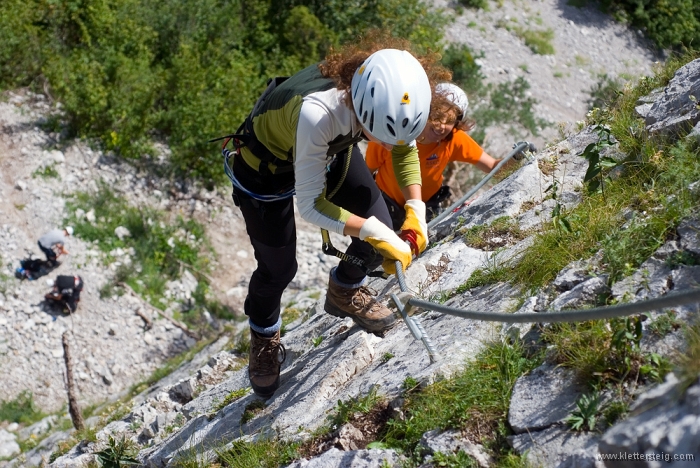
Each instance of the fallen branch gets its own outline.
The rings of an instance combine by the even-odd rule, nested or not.
[[[74,428],[78,431],[82,431],[85,426],[82,414],[75,395],[75,389],[71,357],[68,339],[68,333],[67,331],[62,334],[62,341],[64,352],[64,359],[66,367],[66,375],[67,389],[69,404],[69,412]]]
[[[198,335],[194,332],[188,329],[187,326],[180,322],[167,315],[162,311],[156,308],[151,305],[137,294],[129,285],[123,282],[119,282],[117,285],[127,290],[134,296],[138,298],[143,302],[148,305],[151,309],[180,329],[188,336],[196,340],[200,339]]]
[[[135,310],[135,314],[139,316],[145,322],[145,326],[144,329],[146,330],[150,330],[153,326],[152,322],[149,317],[145,314],[139,309]]]

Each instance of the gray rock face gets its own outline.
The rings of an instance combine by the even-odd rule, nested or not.
[[[448,455],[461,451],[467,454],[476,460],[480,467],[487,468],[493,465],[494,461],[492,457],[485,451],[483,446],[471,442],[463,438],[458,431],[451,431],[441,432],[436,430],[425,433],[421,438],[420,445],[431,455],[438,452]]]
[[[580,308],[587,305],[595,305],[597,298],[602,295],[606,295],[611,291],[607,284],[607,275],[599,277],[591,278],[579,284],[569,291],[564,292],[552,302],[551,307],[554,310],[560,310],[568,308],[572,309],[576,308]]]
[[[580,395],[586,391],[585,385],[576,381],[574,371],[568,369],[546,364],[534,370],[529,374],[518,379],[513,390],[508,417],[508,422],[516,434],[541,430],[560,422],[570,414],[576,407],[576,401]]]
[[[527,453],[526,458],[528,462],[534,466],[538,466],[550,468],[602,468],[602,463],[597,460],[597,452],[596,447],[599,438],[598,434],[585,432],[577,433],[570,432],[566,427],[555,425],[538,432],[531,432],[509,437],[508,441],[515,451],[522,454]]]
[[[16,435],[6,431],[4,429],[0,429],[0,458],[7,458],[11,457],[20,453],[20,449],[19,445],[16,441]]]
[[[570,290],[590,277],[588,269],[583,263],[584,262],[577,261],[563,269],[557,276],[553,282],[553,284],[558,290],[563,292]]]
[[[467,229],[473,226],[488,224],[501,216],[516,216],[522,229],[529,229],[542,223],[551,221],[551,211],[554,205],[551,200],[544,201],[543,189],[556,179],[560,186],[558,197],[566,207],[574,206],[580,199],[579,189],[588,164],[586,160],[578,156],[587,145],[597,140],[597,136],[589,127],[581,132],[571,136],[565,140],[538,153],[536,160],[529,162],[505,180],[478,198],[436,224],[433,228],[438,240],[454,233],[457,228]],[[528,202],[534,206],[524,211],[522,207]],[[614,151],[611,147],[606,151]]]
[[[637,460],[626,462],[625,466],[636,467],[682,467],[697,466],[700,454],[700,381],[696,380],[687,390],[684,384],[671,375],[667,381],[643,395],[635,404],[629,417],[609,429],[603,436],[599,445],[599,453],[611,456],[626,454],[633,457],[636,453]],[[607,459],[604,463],[609,468],[620,466],[620,460]],[[645,460],[640,460],[640,455],[644,456]]]
[[[668,267],[667,262],[651,258],[644,262],[634,274],[619,281],[612,286],[612,296],[617,299],[628,300],[634,302],[660,296],[668,292],[672,286],[671,280],[672,270]]]
[[[375,449],[369,450],[343,451],[333,448],[318,457],[308,460],[303,460],[297,461],[286,467],[289,468],[326,468],[330,467],[339,468],[382,468],[386,466],[393,467],[398,466],[401,459],[397,453],[391,450],[381,450]]]
[[[687,219],[682,221],[677,230],[680,237],[680,247],[696,256],[696,258],[700,259],[700,220],[696,219]]]
[[[687,132],[700,121],[700,110],[696,107],[700,99],[700,59],[696,59],[679,69],[661,94],[651,106],[645,116],[645,122],[647,130],[652,133],[660,133],[665,134],[678,133],[682,131]]]

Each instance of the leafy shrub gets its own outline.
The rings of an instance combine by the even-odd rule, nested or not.
[[[487,9],[488,7],[488,1],[486,0],[459,0],[460,4],[465,6],[465,7],[477,9]]]
[[[530,48],[535,54],[544,55],[554,55],[555,50],[551,42],[554,37],[554,31],[550,29],[542,30],[533,30],[529,29],[515,28],[514,30],[519,37],[522,38],[526,46]]]
[[[539,130],[544,128],[548,125],[545,120],[535,117],[534,106],[538,101],[526,95],[531,86],[524,77],[519,77],[514,80],[496,85],[490,84],[486,87],[488,97],[485,104],[476,108],[472,114],[478,125],[477,129],[469,134],[479,143],[483,143],[485,135],[485,129],[493,125],[506,124],[511,134],[517,137],[524,137],[528,132],[533,135],[539,135]]]
[[[135,291],[144,295],[155,306],[160,306],[157,300],[164,296],[166,281],[180,278],[182,264],[188,265],[197,271],[206,271],[208,264],[205,254],[206,244],[203,226],[193,220],[186,220],[179,218],[167,223],[162,213],[151,208],[130,206],[125,199],[117,196],[110,189],[102,185],[95,196],[85,193],[77,193],[67,204],[69,215],[65,221],[74,226],[75,235],[86,241],[95,243],[108,259],[117,248],[131,252],[131,265],[121,265],[114,280],[126,283]],[[85,212],[94,211],[95,222],[89,222],[86,218],[75,215],[79,209]],[[120,239],[115,234],[116,227],[125,227],[130,234]]]
[[[619,19],[625,22],[629,22],[633,27],[643,30],[649,38],[662,48],[697,47],[700,42],[700,4],[695,0],[601,0],[600,4],[604,10],[612,13]]]
[[[217,0],[74,0],[68,1],[6,0],[0,7],[0,88],[27,86],[46,92],[62,103],[69,135],[94,138],[106,149],[124,157],[138,159],[155,153],[150,143],[154,138],[168,143],[172,151],[170,171],[178,175],[200,179],[213,186],[225,180],[216,147],[207,143],[208,139],[236,131],[270,77],[291,74],[306,65],[320,60],[331,47],[356,39],[357,35],[371,28],[380,28],[409,39],[423,49],[437,49],[447,17],[440,12],[432,10],[421,0],[378,0],[374,2],[263,0],[221,2]]]
[[[22,391],[15,399],[7,401],[0,401],[0,421],[7,421],[25,424],[30,424],[40,420],[46,415],[39,409],[36,406],[31,392]]]
[[[442,58],[442,63],[453,72],[452,80],[462,88],[468,96],[479,95],[484,88],[483,81],[485,77],[481,71],[479,66],[476,60],[484,56],[483,54],[475,55],[468,46],[461,44],[459,45],[452,43],[444,50]]]

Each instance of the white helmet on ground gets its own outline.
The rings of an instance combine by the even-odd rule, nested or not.
[[[436,86],[436,92],[446,96],[452,103],[458,107],[460,111],[460,115],[457,116],[458,120],[464,122],[467,120],[467,116],[466,112],[469,104],[467,96],[465,92],[461,88],[454,84],[450,83],[441,83]]]
[[[375,138],[384,143],[395,145],[405,145],[414,140],[424,129],[430,112],[431,90],[427,74],[417,59],[406,51],[394,49],[383,49],[371,54],[356,71],[351,82],[352,101],[358,119],[364,128]]]
[[[71,226],[67,226],[63,229],[69,234],[67,235],[72,236],[74,231],[74,230]]]

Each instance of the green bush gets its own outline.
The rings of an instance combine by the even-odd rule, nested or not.
[[[24,424],[30,424],[40,420],[46,415],[36,407],[32,393],[23,390],[15,399],[7,401],[0,401],[0,421],[6,421]]]
[[[68,216],[65,221],[75,227],[75,235],[86,241],[94,243],[109,258],[114,249],[133,250],[131,265],[122,265],[115,276],[115,280],[128,284],[133,290],[142,295],[156,307],[162,307],[158,300],[164,296],[166,282],[180,277],[184,265],[196,271],[206,272],[208,267],[206,252],[207,247],[203,226],[193,220],[175,219],[169,223],[162,213],[150,208],[129,206],[125,199],[117,196],[103,185],[95,196],[83,193],[75,194],[67,204]],[[75,215],[78,209],[86,212],[93,210],[95,217],[95,222],[89,222],[84,217]],[[120,240],[115,234],[115,229],[120,226],[127,228],[130,234]],[[198,295],[201,302],[206,294],[201,290]]]
[[[602,0],[600,3],[604,10],[612,13],[621,20],[629,23],[634,27],[643,30],[649,38],[662,48],[699,47],[700,43],[700,3],[695,0]]]
[[[605,74],[600,75],[597,83],[588,91],[589,97],[587,104],[589,110],[596,108],[602,108],[611,104],[621,92],[622,84],[619,80],[611,77],[604,73]]]
[[[459,0],[459,3],[464,6],[469,8],[480,9],[488,9],[488,1],[486,0]]]
[[[465,45],[450,44],[443,52],[442,63],[453,71],[453,82],[457,84],[466,92],[469,97],[481,93],[484,87],[483,81],[485,77],[481,71],[479,66],[475,61],[483,56],[483,53],[476,55]]]
[[[487,104],[479,106],[473,113],[473,117],[477,122],[478,128],[470,134],[478,143],[483,143],[485,135],[485,129],[493,125],[505,123],[514,137],[522,138],[528,134],[539,135],[539,131],[549,125],[545,120],[534,116],[534,106],[537,102],[534,98],[528,97],[527,92],[530,88],[530,84],[522,77],[518,77],[513,81],[494,85],[488,84],[487,89],[488,97]]]
[[[150,143],[155,139],[168,143],[173,153],[169,173],[203,180],[209,187],[225,180],[216,145],[206,144],[209,139],[236,131],[270,77],[291,74],[305,66],[320,60],[332,46],[351,41],[368,28],[380,28],[409,39],[422,49],[438,49],[446,17],[420,0],[377,0],[370,2],[335,0],[262,0],[222,2],[215,0],[5,0],[0,6],[0,89],[22,86],[30,86],[62,102],[68,135],[93,138],[104,148],[124,157],[137,159],[154,154]]]

